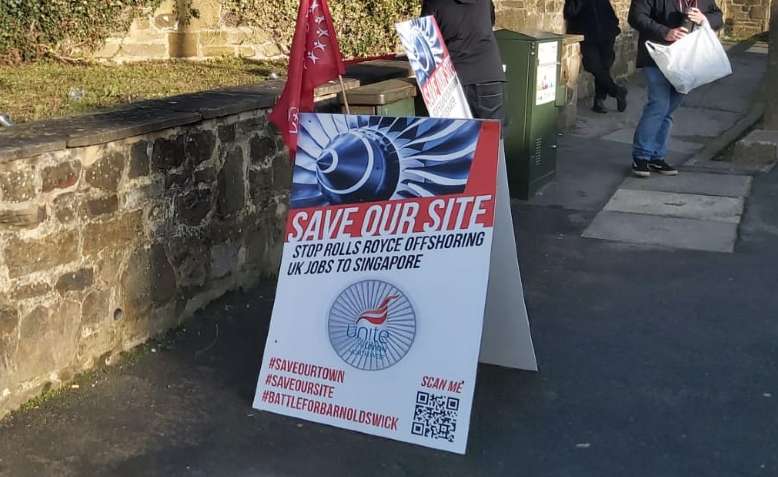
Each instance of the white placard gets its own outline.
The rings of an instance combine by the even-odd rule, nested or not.
[[[303,114],[279,282],[254,404],[255,408],[457,453],[465,453],[490,273],[496,207],[499,124],[491,122],[426,118],[404,118]]]
[[[451,118],[472,118],[471,111],[459,79],[437,23],[431,15],[396,24],[396,28],[413,70],[429,113],[430,117]]]
[[[511,214],[504,146],[501,140],[499,155],[494,233],[491,255],[490,274],[480,358],[480,362],[512,368],[534,371],[538,370],[523,291],[523,285],[518,261],[513,219]]]
[[[515,368],[536,371],[537,365],[533,347],[516,251],[516,243],[511,213],[507,174],[503,147],[501,142],[497,184],[497,207],[495,219],[495,238],[492,253],[484,334],[481,352],[481,362]],[[440,99],[438,94],[425,94],[425,85],[442,63],[453,71],[446,76],[457,77],[450,60],[450,56],[435,19],[429,16],[398,24],[397,28],[415,74],[431,117],[457,118],[466,113],[467,118],[473,117],[459,81],[448,86],[455,92],[446,99]],[[547,66],[553,65],[553,88],[543,90],[543,101],[554,101],[556,93],[556,69],[558,49],[557,42],[539,44],[539,62]],[[453,108],[439,107],[439,104],[454,104]]]
[[[380,117],[302,114],[286,236],[277,293],[253,407],[348,429],[453,452],[465,453],[478,362],[537,371],[516,251],[516,244],[510,208],[505,160],[498,122],[454,119],[473,117],[434,19],[428,17],[397,25],[405,46],[417,42],[409,54],[431,116],[448,119]]]
[[[558,41],[547,42],[539,43],[538,48],[537,80],[536,105],[547,104],[556,100],[556,96],[558,80],[557,74],[558,70]]]

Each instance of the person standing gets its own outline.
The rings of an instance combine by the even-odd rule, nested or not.
[[[504,84],[506,79],[499,50],[493,30],[495,19],[495,10],[492,0],[422,0],[422,16],[431,15],[435,17],[461,82],[473,116],[479,119],[496,119],[505,123],[504,98]]]
[[[592,110],[598,113],[606,113],[605,102],[608,96],[616,98],[618,112],[624,112],[627,107],[627,89],[617,84],[613,79],[610,72],[615,60],[615,53],[614,46],[616,37],[620,34],[619,21],[609,0],[565,0],[564,11],[564,17],[567,22],[567,29],[568,33],[584,35],[584,40],[581,45],[582,60],[584,69],[593,75],[595,80],[595,96]]]
[[[648,98],[633,138],[633,174],[639,177],[649,177],[652,172],[664,175],[677,175],[678,171],[666,162],[669,139],[673,122],[672,114],[682,103],[683,95],[677,92],[659,69],[649,54],[645,42],[649,41],[664,44],[670,44],[683,38],[690,28],[707,22],[715,31],[723,26],[722,12],[713,0],[632,0],[628,18],[630,25],[639,32],[639,43],[636,66],[641,68],[647,84]]]

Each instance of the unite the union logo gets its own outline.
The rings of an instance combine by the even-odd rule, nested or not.
[[[329,311],[328,328],[330,342],[336,354],[348,364],[360,370],[374,371],[389,368],[401,360],[408,352],[414,343],[416,328],[416,315],[411,303],[403,292],[392,284],[378,280],[365,280],[350,285],[337,296]]]

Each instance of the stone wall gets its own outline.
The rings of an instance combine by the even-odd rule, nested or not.
[[[276,275],[282,246],[291,170],[283,144],[267,123],[267,114],[284,85],[282,81],[268,81],[258,85],[230,88],[133,104],[116,111],[20,125],[0,130],[0,417],[45,390],[63,385],[77,374],[174,327],[229,290],[254,286],[261,278]],[[348,66],[344,83],[348,89],[393,78],[406,78],[412,74],[406,61],[377,60]],[[316,89],[318,111],[337,112],[337,82]],[[569,37],[565,47],[567,62],[577,62],[577,38]],[[575,67],[568,67],[567,86],[576,88]],[[570,120],[575,121],[574,103]]]
[[[283,53],[273,39],[262,30],[239,25],[238,20],[223,8],[222,0],[164,0],[160,7],[135,20],[127,32],[118,32],[108,39],[103,47],[92,54],[94,58],[122,62],[177,58],[200,59],[225,56],[237,56],[259,59],[283,58]],[[533,29],[562,33],[566,30],[563,15],[564,0],[495,0],[498,27],[516,30]],[[770,0],[725,0],[719,2],[726,19],[725,35],[742,38],[766,31],[769,24]],[[631,0],[613,0],[612,4],[621,21],[623,35],[618,39],[616,71],[618,78],[625,78],[633,73],[637,37],[626,21]],[[580,95],[587,96],[594,92],[590,75],[586,75],[587,79],[581,82]],[[198,12],[196,17],[186,14],[186,5]],[[185,10],[182,15],[176,10]]]
[[[564,0],[494,0],[496,5],[498,27],[516,30],[527,29],[538,29],[560,33],[566,32],[563,14]],[[725,0],[717,2],[723,11],[726,25],[723,34],[737,38],[746,38],[765,31],[769,28],[770,14],[770,0]],[[616,62],[612,71],[616,78],[623,79],[632,75],[635,71],[635,58],[637,50],[637,33],[629,25],[627,19],[631,0],[612,0],[612,4],[621,24],[622,33],[616,44]],[[578,97],[585,98],[593,95],[594,87],[591,75],[583,72],[578,82]],[[565,61],[562,69],[580,67],[580,63],[576,64]],[[572,51],[565,58],[574,58]]]
[[[770,19],[770,0],[725,0],[719,4],[724,13],[725,23],[725,27],[724,34],[734,38],[747,38],[766,31],[769,29]]]
[[[268,59],[284,57],[275,42],[263,30],[238,25],[237,19],[224,10],[221,0],[165,0],[157,10],[151,11],[134,21],[127,32],[118,32],[106,41],[104,46],[92,54],[93,58],[120,62],[124,62],[178,58],[199,59],[227,56],[236,56],[259,59]],[[198,13],[196,17],[184,13],[180,15],[176,10],[185,10],[187,4]]]
[[[561,33],[565,33],[565,25],[563,14],[564,0],[493,0],[496,8],[497,27],[513,30],[532,29]]]
[[[563,14],[564,0],[494,0],[497,11],[498,24],[502,27],[510,29],[523,28],[530,28],[561,33],[565,31]],[[726,25],[725,34],[738,38],[746,38],[769,30],[771,0],[716,0],[723,12]],[[635,71],[629,65],[629,61],[634,61],[634,57],[630,58],[629,54],[634,53],[634,49],[630,44],[634,43],[637,39],[627,22],[627,18],[631,0],[610,0],[621,22],[621,27],[624,33],[619,40],[621,50],[617,51],[617,62],[621,63],[620,72],[628,75]]]
[[[266,122],[266,108],[274,103],[277,88],[257,87],[211,93],[141,104],[113,113],[24,125],[0,131],[0,417],[46,389],[58,386],[77,374],[174,326],[215,298],[236,287],[248,287],[277,271],[291,170],[286,152]]]
[[[583,37],[576,35],[566,35],[563,45],[561,72],[561,77],[560,81],[565,85],[566,96],[565,101],[565,106],[559,109],[558,128],[565,130],[575,127],[577,118],[577,110],[579,95],[579,82],[583,80],[581,73],[583,72],[580,51],[580,42]]]
[[[24,124],[0,130],[0,417],[45,390],[63,385],[75,375],[176,326],[216,298],[233,289],[253,287],[261,278],[276,275],[281,254],[291,169],[283,144],[266,119],[283,86],[283,81],[267,81],[257,85],[230,88],[133,104],[112,112]],[[393,78],[408,78],[410,71],[407,61],[370,61],[347,67],[346,89]],[[339,84],[332,82],[316,89],[317,110],[337,112]]]
[[[559,33],[564,33],[566,29],[563,13],[564,0],[494,0],[497,12],[497,21],[498,27],[512,30],[537,29]],[[617,39],[616,50],[616,61],[613,71],[616,78],[623,79],[633,74],[635,70],[635,58],[637,47],[637,35],[632,31],[627,22],[630,0],[612,0],[612,4],[621,21],[622,35]],[[594,92],[592,76],[584,72],[580,64],[580,53],[577,46],[569,42],[563,60],[563,78],[577,78],[576,98],[584,98],[592,96]],[[577,71],[582,73],[578,77]]]

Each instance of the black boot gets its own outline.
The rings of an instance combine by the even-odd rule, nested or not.
[[[627,98],[628,92],[627,88],[623,87],[619,87],[618,93],[616,97],[617,101],[617,108],[619,112],[624,112],[627,108]]]
[[[603,114],[607,113],[607,109],[605,107],[604,103],[604,99],[595,97],[594,102],[594,104],[592,108],[592,111]]]

